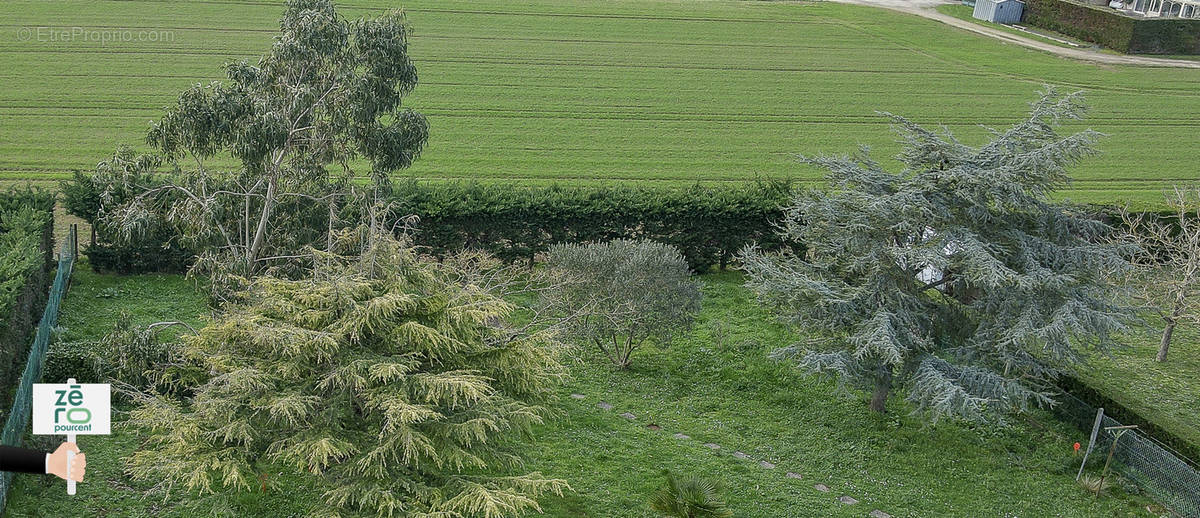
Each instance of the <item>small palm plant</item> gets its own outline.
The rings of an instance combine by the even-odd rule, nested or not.
[[[722,490],[720,483],[694,476],[677,477],[669,471],[664,471],[667,485],[657,491],[650,502],[651,508],[665,516],[673,518],[725,518],[733,516],[732,511],[727,507],[720,494]]]

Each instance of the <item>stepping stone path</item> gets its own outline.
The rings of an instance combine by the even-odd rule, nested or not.
[[[837,499],[845,505],[853,505],[859,503],[857,499],[844,494]],[[869,518],[892,518],[889,514],[875,508],[869,514]],[[604,401],[600,401],[595,405],[602,410],[613,410],[614,406]],[[763,460],[758,463],[763,469],[776,469],[776,464]],[[824,493],[831,490],[826,484],[814,484],[813,488]],[[799,480],[803,478],[801,474],[789,471],[784,475],[788,478]],[[732,456],[745,460],[751,458],[742,451],[735,451]],[[628,420],[636,420],[636,416],[628,411],[619,415]],[[711,450],[720,450],[721,446],[714,443],[706,443],[703,445]],[[682,433],[675,433],[672,437],[682,440],[690,439],[690,436]],[[663,430],[661,426],[652,423],[645,426],[649,429],[655,431]],[[571,398],[578,400],[587,399],[585,394],[572,393]]]

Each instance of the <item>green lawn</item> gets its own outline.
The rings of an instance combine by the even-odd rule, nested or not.
[[[676,183],[788,176],[814,183],[821,172],[794,163],[793,153],[848,152],[865,143],[887,158],[898,149],[879,110],[903,114],[925,123],[944,123],[971,143],[986,135],[980,124],[1001,127],[1016,122],[1043,83],[1087,90],[1094,109],[1088,125],[1109,135],[1100,145],[1105,154],[1078,168],[1072,198],[1078,201],[1158,203],[1158,191],[1174,183],[1196,180],[1200,148],[1192,144],[1200,124],[1200,71],[1099,65],[1070,61],[893,11],[829,3],[635,0],[352,0],[340,3],[348,16],[378,13],[380,8],[405,6],[414,28],[411,50],[423,82],[408,103],[430,117],[432,136],[425,154],[410,171],[417,177],[549,182],[644,181]],[[121,142],[141,146],[146,127],[187,86],[220,78],[222,61],[256,58],[268,47],[282,7],[266,1],[8,0],[0,24],[0,179],[59,179],[74,169],[91,169]],[[95,41],[106,34],[131,41]]]
[[[861,394],[839,394],[831,381],[798,376],[791,368],[765,359],[766,351],[797,338],[757,307],[736,273],[704,275],[705,307],[695,328],[668,348],[649,348],[637,354],[632,371],[614,372],[592,350],[579,351],[569,366],[572,374],[557,405],[562,415],[538,431],[535,444],[528,450],[528,469],[568,480],[574,490],[564,497],[544,499],[546,517],[653,517],[645,502],[660,482],[659,471],[668,468],[721,480],[727,487],[727,498],[739,518],[770,518],[807,516],[862,517],[876,507],[896,517],[942,516],[1148,517],[1146,500],[1118,491],[1096,502],[1073,482],[1075,466],[1069,444],[1085,437],[1041,415],[1039,424],[1023,421],[1007,429],[977,429],[946,422],[929,429],[908,416],[902,401],[892,400],[894,414],[880,417],[867,411]],[[47,478],[19,475],[9,501],[7,517],[64,516],[178,517],[209,515],[213,501],[140,499],[147,486],[131,482],[123,475],[121,459],[136,447],[136,437],[120,425],[112,437],[83,437],[82,446],[89,456],[89,477],[72,500],[63,497],[63,484]],[[180,276],[99,276],[80,266],[61,317],[68,339],[94,338],[105,331],[119,307],[134,311],[141,322],[181,316],[198,323],[206,310],[201,299]],[[315,496],[294,474],[274,472],[286,490],[267,490],[220,500],[220,508],[234,516],[302,517]],[[860,503],[846,506],[836,499],[846,494]],[[610,412],[596,407],[602,399],[616,406]],[[812,488],[818,482],[832,488],[827,494]],[[633,422],[618,415],[627,410],[637,416]],[[778,465],[774,470],[759,466],[761,459]],[[803,475],[800,481],[784,476],[788,470]],[[735,459],[733,451],[748,453],[750,460]],[[719,452],[703,446],[707,441],[721,445]],[[686,433],[691,439],[675,439],[674,433]]]
[[[1162,363],[1155,361],[1160,336],[1153,332],[1128,338],[1129,347],[1114,352],[1113,358],[1093,358],[1091,369],[1083,371],[1080,376],[1083,381],[1109,398],[1175,436],[1190,443],[1196,451],[1200,451],[1200,379],[1200,331],[1193,325],[1182,324],[1175,331],[1167,361]],[[1156,326],[1161,326],[1161,321],[1149,320]]]

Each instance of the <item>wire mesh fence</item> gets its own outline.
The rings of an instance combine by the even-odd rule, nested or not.
[[[3,445],[19,446],[24,435],[28,429],[31,416],[32,385],[40,379],[46,352],[49,345],[52,330],[56,326],[59,306],[67,290],[75,259],[77,239],[76,227],[72,225],[69,233],[60,250],[57,272],[50,294],[27,359],[13,402],[13,406],[6,419],[0,438]],[[13,476],[12,472],[2,472],[0,476],[0,513],[4,509],[7,499],[7,495]]]
[[[1147,494],[1179,516],[1191,518],[1200,518],[1200,466],[1165,444],[1136,429],[1118,430],[1113,428],[1126,426],[1087,403],[1069,394],[1062,394],[1057,411],[1061,417],[1089,432],[1096,429],[1096,437],[1090,454],[1099,457],[1099,466],[1112,453],[1112,470],[1120,474]],[[1096,418],[1099,412],[1102,417],[1097,425]]]

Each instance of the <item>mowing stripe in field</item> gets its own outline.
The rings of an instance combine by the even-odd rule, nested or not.
[[[403,3],[414,28],[411,50],[423,81],[407,104],[429,116],[432,136],[423,158],[403,175],[437,179],[514,179],[533,183],[643,180],[670,184],[780,176],[815,183],[821,172],[795,163],[795,153],[844,153],[868,144],[886,161],[898,148],[881,111],[904,115],[923,123],[944,124],[971,144],[987,135],[983,126],[1002,127],[1017,121],[1043,84],[1086,90],[1093,109],[1090,120],[1067,129],[1092,127],[1108,135],[1099,145],[1104,153],[1079,167],[1072,197],[1086,201],[1153,200],[1164,186],[1197,179],[1200,71],[1103,66],[1070,61],[971,34],[927,20],[888,11],[846,5],[767,2],[564,1],[418,0]],[[147,127],[185,87],[222,78],[222,62],[255,58],[269,46],[281,7],[272,2],[67,0],[62,2],[8,1],[0,28],[0,179],[59,179],[75,169],[90,169],[121,142],[140,146]],[[101,42],[43,36],[76,28],[154,34],[156,41]],[[392,2],[357,0],[339,3],[347,16],[372,15],[389,8]],[[232,160],[216,159],[215,167],[234,167]]]

